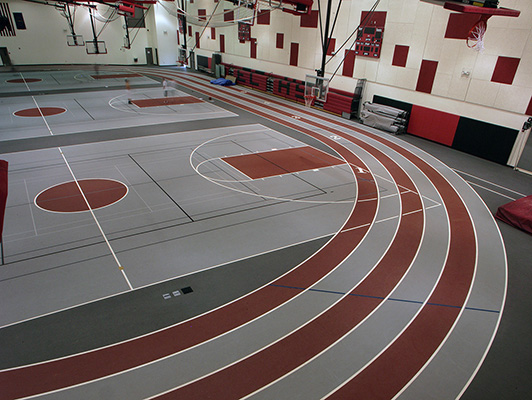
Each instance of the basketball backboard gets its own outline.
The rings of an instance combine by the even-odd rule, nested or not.
[[[315,101],[325,102],[326,100],[329,87],[329,78],[327,78],[311,75],[306,75],[305,80],[305,96],[308,97],[312,96]]]

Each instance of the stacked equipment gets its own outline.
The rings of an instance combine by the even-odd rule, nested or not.
[[[396,134],[404,133],[406,129],[408,118],[408,112],[403,110],[375,103],[365,102],[363,105],[363,109],[360,114],[361,122],[365,125]]]

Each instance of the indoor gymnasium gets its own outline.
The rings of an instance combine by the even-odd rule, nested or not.
[[[370,400],[531,399],[532,308],[532,3],[528,0],[0,0],[0,399],[137,399]]]

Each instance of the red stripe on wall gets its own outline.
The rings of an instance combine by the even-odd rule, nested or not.
[[[188,28],[188,36],[192,36],[192,26],[189,25]]]
[[[452,114],[424,107],[413,105],[409,120],[409,124],[407,130],[408,133],[431,140],[435,142],[450,146],[452,145],[460,117],[459,115]]]
[[[277,33],[276,40],[276,48],[282,49],[284,46],[284,34],[282,33]]]
[[[195,32],[195,38],[196,46],[199,50],[200,46],[200,34],[199,32]]]
[[[344,62],[343,67],[342,75],[351,77],[353,76],[355,59],[355,52],[353,51],[345,50]]]
[[[438,61],[427,60],[423,60],[421,66],[419,73],[416,91],[424,92],[427,93],[431,93],[436,73],[436,70],[438,65]]]
[[[396,45],[395,47],[394,54],[392,62],[392,65],[396,66],[405,67],[407,62],[408,54],[409,50],[409,46],[401,45]]]
[[[201,20],[206,20],[206,10],[204,9],[198,9],[198,19]]]
[[[222,34],[219,35],[220,47],[220,52],[223,53],[225,52],[225,36]]]
[[[521,59],[517,58],[499,56],[492,76],[491,81],[494,82],[508,84],[512,84]]]
[[[211,27],[211,39],[214,40],[216,39],[216,29],[213,27]]]
[[[290,65],[293,66],[297,66],[298,64],[298,59],[299,43],[291,43],[290,54]]]

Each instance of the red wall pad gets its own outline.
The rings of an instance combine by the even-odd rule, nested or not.
[[[298,57],[299,47],[299,43],[291,43],[290,54],[290,65],[293,66],[298,66]]]
[[[342,75],[351,77],[353,76],[355,59],[356,56],[354,51],[345,50],[344,64],[343,67]]]
[[[318,28],[319,13],[318,10],[314,10],[309,14],[305,15],[301,15],[300,20],[300,27]]]
[[[221,34],[220,36],[219,34],[220,48],[220,52],[223,53],[225,52],[225,35]]]
[[[493,82],[501,83],[506,84],[512,84],[519,64],[520,60],[519,58],[515,58],[499,56],[491,80]]]
[[[283,48],[284,40],[284,34],[282,33],[277,33],[276,38],[276,48],[281,49]]]
[[[269,11],[265,11],[263,12],[258,12],[257,18],[256,20],[258,25],[270,25],[270,16],[271,12]]]
[[[419,74],[418,79],[416,90],[417,91],[428,93],[431,93],[433,84],[435,78],[438,62],[430,60],[422,60],[422,62]]]
[[[395,66],[406,67],[407,59],[408,58],[409,46],[401,45],[396,45],[395,48],[392,63]]]
[[[413,105],[407,130],[408,133],[434,141],[449,146],[453,144],[455,134],[460,118],[460,116],[420,106]]]

